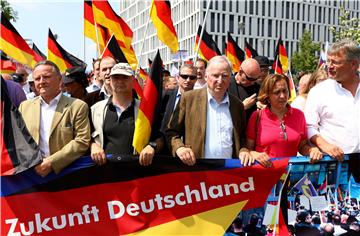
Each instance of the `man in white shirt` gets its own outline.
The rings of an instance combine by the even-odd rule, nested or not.
[[[328,73],[330,78],[312,88],[308,96],[305,112],[308,130],[308,135],[312,143],[319,147],[322,151],[339,160],[343,160],[345,154],[352,154],[351,159],[350,169],[355,168],[359,172],[359,156],[353,153],[360,153],[360,93],[359,76],[357,72],[360,61],[360,49],[355,42],[348,40],[342,40],[335,43],[329,48],[327,59]],[[357,161],[355,164],[351,161]]]
[[[207,85],[207,83],[205,79],[205,71],[207,66],[207,62],[204,59],[198,58],[195,64],[195,65],[197,69],[197,80],[194,86],[194,89],[198,89],[205,88]]]
[[[52,61],[41,61],[34,66],[33,77],[36,89],[39,93],[39,96],[29,100],[24,101],[19,108],[25,122],[27,128],[37,144],[38,144],[44,161],[35,167],[35,171],[42,177],[46,176],[51,172],[59,173],[64,168],[81,156],[88,150],[90,142],[90,126],[88,116],[88,107],[86,103],[80,100],[64,96],[61,92],[60,85],[62,77],[58,68]]]

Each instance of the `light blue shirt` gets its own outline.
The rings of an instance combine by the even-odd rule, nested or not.
[[[233,125],[231,116],[229,108],[230,103],[228,93],[224,98],[219,104],[207,91],[207,111],[205,139],[205,158],[208,159],[214,158],[229,159],[232,157],[233,149]]]

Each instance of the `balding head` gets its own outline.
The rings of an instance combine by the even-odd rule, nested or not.
[[[252,58],[249,58],[245,60],[241,64],[239,72],[235,78],[236,82],[241,85],[245,87],[247,87],[253,85],[259,77],[261,73],[261,71],[260,66],[256,60]]]

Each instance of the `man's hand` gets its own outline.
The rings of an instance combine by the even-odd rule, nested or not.
[[[99,165],[102,165],[106,163],[106,156],[104,151],[99,144],[95,143],[92,143],[91,146],[91,157],[94,162]]]
[[[247,98],[243,100],[244,109],[247,110],[253,106],[256,102],[256,98],[257,96],[255,92],[254,94]]]
[[[196,162],[195,156],[191,148],[185,147],[181,147],[176,150],[177,157],[178,156],[180,158],[183,163],[189,165],[189,166],[193,166]]]
[[[153,157],[155,153],[155,152],[154,148],[149,145],[147,145],[141,152],[139,156],[139,161],[140,165],[144,166],[148,166],[148,165],[152,164]]]
[[[244,167],[249,166],[250,166],[255,162],[255,158],[251,155],[249,151],[243,151],[239,153],[239,156],[240,162]]]
[[[315,163],[321,160],[323,156],[322,152],[316,147],[311,147],[309,151],[310,163]]]
[[[42,177],[44,177],[48,175],[52,170],[52,168],[50,160],[48,158],[44,158],[42,162],[43,163],[38,164],[35,168],[36,173]]]
[[[338,160],[339,161],[343,161],[344,159],[344,154],[343,150],[339,147],[335,145],[327,143],[327,144],[322,147],[322,150],[329,155],[334,158]]]

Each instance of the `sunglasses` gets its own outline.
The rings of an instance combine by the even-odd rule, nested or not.
[[[280,124],[281,134],[283,139],[286,140],[288,139],[286,131],[286,127],[283,121],[282,120]]]
[[[196,76],[190,75],[184,75],[180,74],[180,77],[184,79],[185,80],[187,80],[189,78],[190,80],[194,80],[198,77],[195,75]]]
[[[258,78],[255,78],[249,77],[243,69],[240,70],[245,74],[247,80],[252,82],[257,81]]]

